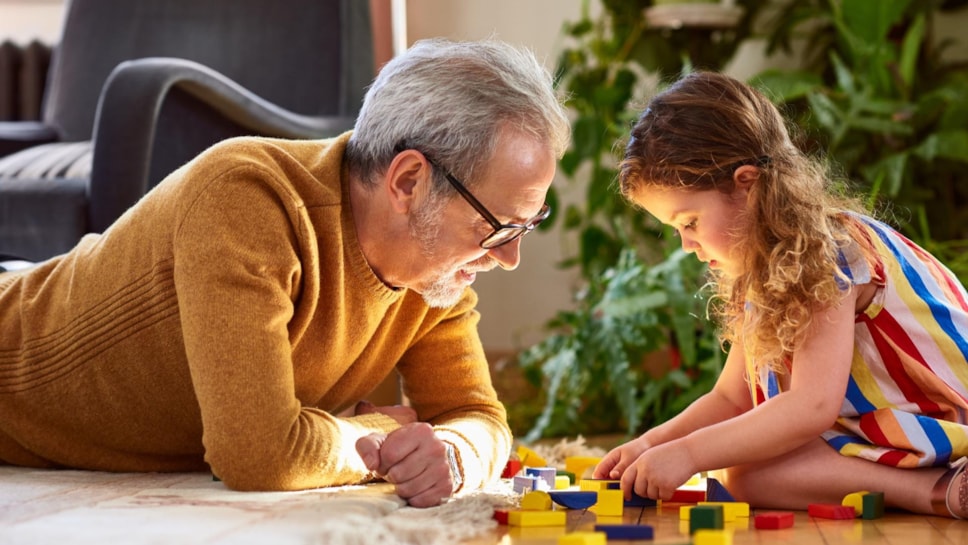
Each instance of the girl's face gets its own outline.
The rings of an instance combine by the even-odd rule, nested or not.
[[[690,191],[679,188],[660,186],[644,186],[632,195],[634,201],[661,222],[674,228],[680,237],[683,250],[693,253],[702,261],[708,263],[710,268],[720,270],[730,276],[737,276],[742,272],[739,239],[748,193],[744,187],[738,187],[729,195],[716,190]]]

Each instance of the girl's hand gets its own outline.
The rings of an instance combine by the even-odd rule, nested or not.
[[[628,466],[638,458],[642,453],[648,449],[650,445],[645,439],[644,435],[637,438],[611,450],[596,467],[593,473],[593,478],[598,479],[610,479],[617,480],[622,476]]]
[[[682,445],[681,441],[673,441],[644,450],[624,472],[621,479],[621,487],[623,491],[634,490],[638,495],[655,499],[667,500],[671,498],[675,490],[687,482],[689,478],[697,472],[696,466],[689,450]]]

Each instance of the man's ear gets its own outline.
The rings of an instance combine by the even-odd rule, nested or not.
[[[404,150],[395,157],[386,171],[384,182],[384,187],[387,193],[393,210],[402,213],[407,213],[414,205],[418,192],[424,186],[428,185],[432,175],[430,162],[418,151],[414,150]]]

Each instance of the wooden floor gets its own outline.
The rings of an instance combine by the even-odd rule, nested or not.
[[[679,520],[679,505],[666,503],[660,508],[625,508],[623,517],[597,517],[592,511],[569,510],[565,527],[529,528],[501,526],[491,529],[493,505],[508,505],[510,484],[496,483],[494,491],[461,497],[438,508],[423,510],[406,507],[386,483],[295,492],[233,492],[207,474],[116,474],[75,471],[48,471],[0,466],[0,545],[102,545],[106,543],[204,545],[285,545],[374,543],[404,545],[542,545],[557,545],[560,537],[572,531],[592,530],[596,522],[653,525],[653,541],[608,541],[609,545],[691,543],[687,525]],[[882,519],[837,521],[809,518],[805,512],[797,512],[793,529],[757,531],[749,518],[726,526],[733,531],[733,544],[834,545],[838,544],[897,545],[968,545],[968,521],[890,513]]]
[[[872,520],[829,520],[809,517],[806,512],[795,512],[795,522],[792,528],[780,530],[760,530],[753,528],[753,519],[742,519],[737,523],[726,523],[726,529],[733,531],[733,545],[770,544],[799,545],[831,545],[850,544],[875,545],[968,545],[968,521],[959,521],[945,518],[913,515],[897,512],[888,513],[884,518]],[[669,545],[691,543],[687,521],[679,521],[679,504],[666,504],[662,508],[625,508],[624,517],[598,517],[590,511],[568,511],[567,527],[536,527],[528,528],[501,526],[491,534],[472,541],[473,545],[493,544],[510,545],[557,545],[559,537],[573,531],[593,531],[596,522],[619,524],[647,524],[654,527],[654,539],[650,541],[609,540],[608,545],[639,544]]]

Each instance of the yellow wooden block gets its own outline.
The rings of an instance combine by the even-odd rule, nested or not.
[[[690,520],[690,512],[693,506],[691,505],[680,506],[679,513],[679,519],[686,521]]]
[[[537,511],[511,510],[508,515],[508,524],[511,526],[532,527],[541,526],[565,526],[566,522],[566,511]]]
[[[604,489],[598,491],[598,499],[595,505],[588,509],[599,515],[606,516],[613,516],[620,517],[623,515],[624,499],[623,492],[618,489]]]
[[[532,450],[520,444],[517,449],[517,455],[523,466],[530,467],[548,467],[548,465],[544,458],[540,456]]]
[[[863,513],[863,496],[869,492],[867,491],[861,491],[848,494],[843,498],[842,503],[843,506],[849,506],[855,509],[856,516],[860,517]]]
[[[579,482],[579,489],[585,491],[598,491],[608,489],[608,485],[611,483],[617,483],[621,481],[616,480],[594,479],[581,479]]]
[[[734,521],[738,518],[746,517],[747,519],[750,515],[750,511],[749,504],[745,502],[707,502],[698,502],[698,505],[719,505],[723,506],[724,522]]]
[[[552,509],[552,499],[548,493],[544,491],[527,491],[521,499],[520,504],[521,509],[532,511],[547,511]]]
[[[578,532],[573,532],[559,537],[558,541],[558,545],[606,545],[607,541],[607,535],[603,532],[597,532],[582,531]]]
[[[555,480],[555,484],[554,488],[557,490],[568,489],[571,485],[571,481],[567,475],[556,475]]]
[[[593,468],[598,465],[602,458],[601,457],[579,456],[569,456],[565,458],[565,470],[574,474],[577,481],[579,481],[585,477],[585,473],[589,468]]]
[[[697,529],[693,535],[693,545],[733,545],[733,532],[727,530]]]

